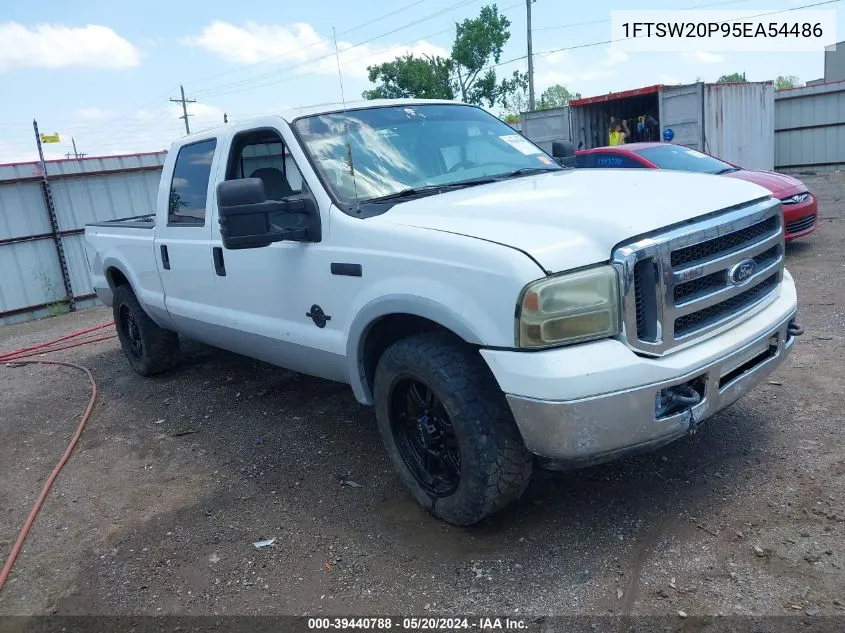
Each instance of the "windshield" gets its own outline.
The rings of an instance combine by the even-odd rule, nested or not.
[[[339,200],[345,203],[363,202],[413,189],[452,185],[467,182],[467,186],[485,178],[542,170],[562,169],[552,158],[500,120],[479,108],[462,105],[421,105],[381,107],[305,117],[295,120],[294,125],[317,170]]]
[[[709,155],[678,145],[667,144],[659,146],[638,149],[634,152],[663,169],[716,174],[737,170],[733,166]]]

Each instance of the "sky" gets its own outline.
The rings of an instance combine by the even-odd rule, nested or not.
[[[192,132],[222,124],[225,112],[231,122],[304,105],[342,101],[333,34],[336,30],[345,99],[355,101],[368,86],[366,66],[388,61],[405,52],[447,55],[454,37],[454,23],[477,14],[491,0],[398,0],[388,3],[318,0],[307,2],[192,0],[41,0],[37,2],[0,1],[0,163],[37,159],[32,124],[34,117],[43,133],[59,133],[62,143],[45,145],[46,158],[64,158],[75,138],[78,151],[93,156],[159,151],[185,133],[180,106],[169,99],[179,97],[180,83],[193,104],[188,105]],[[692,51],[683,53],[621,52],[603,43],[609,39],[611,9],[681,9],[713,4],[718,0],[656,0],[648,2],[535,0],[532,6],[536,93],[557,82],[586,97],[660,83],[666,84],[716,80],[722,74],[745,71],[748,81],[772,80],[778,75],[797,75],[803,82],[823,76],[823,51],[771,53]],[[501,60],[525,57],[527,22],[524,0],[497,0],[498,9],[511,20],[511,36]],[[817,0],[733,0],[720,8],[747,10],[750,15],[807,5]],[[838,40],[845,39],[845,1],[818,8],[836,10]],[[499,75],[528,69],[525,58],[497,67]]]

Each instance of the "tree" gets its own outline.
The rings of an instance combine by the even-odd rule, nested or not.
[[[779,75],[774,82],[774,86],[776,90],[782,90],[794,88],[799,87],[802,85],[799,78],[794,75],[785,76]]]
[[[375,89],[363,91],[364,99],[427,98],[453,100],[455,96],[450,77],[453,65],[451,60],[436,56],[416,57],[407,53],[391,62],[368,68],[368,77],[371,82],[382,81]]]
[[[730,74],[720,76],[716,83],[742,83],[747,82],[746,77],[744,72],[742,73],[735,72]]]
[[[571,93],[565,86],[558,84],[549,87],[541,94],[539,103],[537,105],[537,109],[544,110],[561,107],[568,105],[571,99],[577,99],[581,97],[580,93]]]
[[[451,99],[458,97],[465,102],[493,107],[496,103],[506,108],[512,94],[525,89],[528,76],[515,70],[510,77],[499,79],[493,66],[500,63],[503,49],[510,37],[510,21],[500,14],[495,4],[481,8],[479,16],[456,24],[456,35],[449,58],[425,56],[419,58],[409,53],[392,61],[368,68],[369,78],[372,83],[380,82],[375,88],[362,92],[365,99],[406,97]]]

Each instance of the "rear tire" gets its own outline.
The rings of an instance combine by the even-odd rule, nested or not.
[[[374,397],[379,431],[393,465],[416,500],[438,518],[456,525],[470,525],[483,520],[520,497],[528,485],[533,465],[533,456],[525,447],[504,396],[486,364],[477,352],[453,336],[445,333],[425,333],[397,341],[385,351],[377,365],[374,384]]]
[[[127,359],[134,371],[143,376],[151,376],[171,369],[179,363],[179,339],[175,332],[159,327],[145,312],[138,301],[131,287],[127,285],[120,285],[115,290],[113,298],[113,311],[115,325],[122,348]]]

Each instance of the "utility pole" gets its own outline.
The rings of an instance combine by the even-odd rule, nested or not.
[[[186,105],[189,103],[196,103],[196,100],[188,99],[185,98],[185,94],[184,87],[180,84],[181,98],[179,99],[175,99],[171,98],[170,101],[176,103],[182,103],[183,115],[179,118],[184,120],[185,124],[186,134],[190,135],[190,131],[188,117],[193,115],[188,114]]]
[[[532,38],[532,28],[531,5],[534,0],[526,0],[527,18],[527,47],[528,69],[529,106],[529,111],[534,111],[535,107],[534,80],[533,61]]]
[[[75,159],[80,159],[87,155],[84,153],[78,153],[74,138],[72,137],[73,153],[67,152],[65,157],[70,158],[72,154]]]

